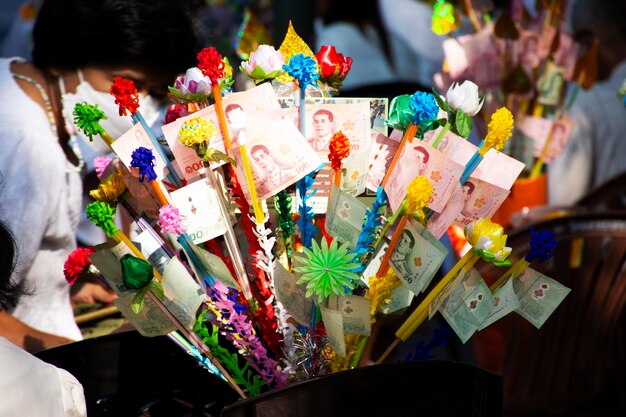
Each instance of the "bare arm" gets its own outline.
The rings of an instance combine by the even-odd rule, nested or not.
[[[72,342],[70,339],[63,337],[39,331],[27,325],[7,312],[0,311],[0,335],[1,335],[16,345],[30,352],[36,352],[48,349],[53,347]]]

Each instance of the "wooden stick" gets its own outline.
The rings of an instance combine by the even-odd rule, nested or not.
[[[380,186],[383,187],[385,186],[389,178],[390,174],[395,166],[401,154],[403,149],[407,142],[412,142],[413,138],[417,132],[418,126],[413,123],[410,123],[404,134],[402,139],[394,156],[382,181],[381,182]]]
[[[415,330],[421,325],[428,315],[428,308],[436,296],[455,278],[457,274],[469,264],[473,265],[479,258],[471,249],[454,266],[431,291],[418,306],[409,317],[396,332],[396,339],[376,362],[378,364],[382,363],[401,341],[406,341]]]
[[[83,324],[88,322],[110,316],[119,312],[118,308],[115,306],[111,306],[102,308],[95,311],[75,316],[75,321],[77,325]]]

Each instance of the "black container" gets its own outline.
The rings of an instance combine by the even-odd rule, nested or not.
[[[225,406],[236,401],[239,397],[227,384],[198,365],[197,361],[166,337],[146,338],[133,331],[81,341],[38,353],[39,358],[69,371],[83,384],[89,417],[129,416],[156,417],[161,416],[174,417],[192,416],[217,417]]]
[[[470,365],[444,361],[421,361],[370,366],[333,374],[291,385],[283,389],[272,391],[227,407],[222,413],[222,417],[351,417],[419,416],[436,417],[496,417],[502,414],[502,380],[500,376]]]

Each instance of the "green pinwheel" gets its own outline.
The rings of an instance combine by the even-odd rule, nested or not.
[[[303,246],[303,252],[295,255],[296,265],[294,269],[299,279],[296,284],[306,284],[306,298],[315,294],[320,302],[331,295],[346,295],[346,289],[353,289],[358,276],[355,272],[351,272],[361,266],[357,263],[353,263],[354,254],[349,253],[348,244],[338,246],[336,238],[329,246],[324,237],[320,244],[313,240],[311,251]]]

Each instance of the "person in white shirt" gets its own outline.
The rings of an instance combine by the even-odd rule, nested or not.
[[[626,2],[606,0],[576,0],[572,6],[570,18],[574,36],[580,38],[595,34],[600,42],[598,61],[598,75],[596,84],[586,91],[581,91],[573,105],[570,116],[574,123],[569,140],[561,155],[555,158],[548,168],[548,195],[550,205],[570,205],[575,203],[593,189],[626,171],[626,141],[623,136],[626,131],[626,111],[622,101],[618,94],[618,90],[626,78],[626,26],[622,18],[626,13]]]
[[[163,0],[98,0],[46,0],[40,10],[33,31],[33,62],[13,58],[0,60],[0,128],[0,176],[2,180],[0,212],[16,236],[20,253],[13,279],[31,293],[0,317],[1,334],[15,333],[12,340],[31,351],[45,349],[68,341],[81,339],[81,334],[74,320],[69,287],[63,275],[63,264],[76,245],[76,232],[82,206],[81,156],[76,146],[72,113],[76,102],[87,102],[105,111],[107,118],[101,124],[113,138],[127,130],[129,116],[120,117],[109,91],[115,76],[133,79],[138,89],[141,102],[147,94],[163,94],[179,73],[194,65],[199,48],[186,5]],[[116,295],[96,283],[84,282],[74,286],[73,302],[110,303]],[[33,339],[32,328],[36,331],[37,344],[28,345]]]
[[[57,417],[79,417],[86,416],[86,405],[82,386],[71,374],[64,370],[44,362],[21,349],[0,335],[0,391],[2,395],[0,402],[0,416]],[[16,304],[21,296],[26,297],[20,284],[11,281],[12,272],[15,266],[16,256],[16,247],[11,233],[4,223],[0,222],[0,314],[6,314],[7,308]]]

